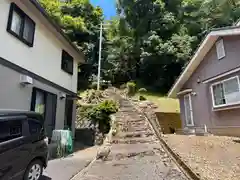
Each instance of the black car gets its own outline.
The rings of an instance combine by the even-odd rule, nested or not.
[[[39,180],[42,175],[43,169],[47,167],[48,151],[48,146],[45,137],[44,122],[43,117],[39,114],[34,112],[22,111],[12,111],[0,110],[0,180]]]

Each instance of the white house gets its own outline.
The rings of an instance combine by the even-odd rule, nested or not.
[[[56,23],[53,22],[36,0],[1,0],[0,3],[0,48],[0,109],[11,109],[30,110],[39,112],[44,114],[46,129],[49,136],[53,129],[61,129],[67,127],[74,129],[74,120],[76,116],[75,105],[74,101],[77,97],[77,81],[78,63],[84,62],[83,55],[68,39],[61,30]]]

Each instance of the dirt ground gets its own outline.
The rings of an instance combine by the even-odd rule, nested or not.
[[[163,139],[167,142],[168,145],[172,148],[174,152],[178,154],[186,164],[190,166],[193,171],[200,176],[201,179],[208,180],[240,180],[240,139],[234,137],[212,136],[198,136],[176,135],[164,135]]]

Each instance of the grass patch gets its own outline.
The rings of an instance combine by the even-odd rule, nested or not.
[[[159,111],[164,112],[175,112],[180,113],[180,107],[178,99],[174,99],[165,97],[161,94],[160,93],[148,92],[143,92],[145,93],[141,93],[141,95],[142,95],[148,99],[146,100],[148,100],[152,102],[158,106],[159,110]],[[139,92],[137,95],[139,96],[140,95]]]

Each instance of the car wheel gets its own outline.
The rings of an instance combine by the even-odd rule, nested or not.
[[[24,180],[40,180],[41,175],[42,177],[43,167],[43,163],[39,160],[35,160],[29,164],[24,175]]]

